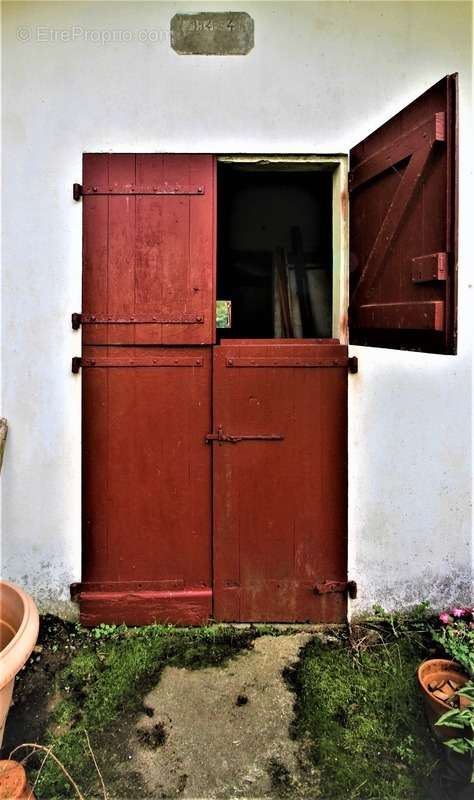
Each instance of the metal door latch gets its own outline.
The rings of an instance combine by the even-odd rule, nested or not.
[[[207,445],[215,441],[222,443],[229,443],[234,444],[243,441],[251,440],[274,441],[280,441],[284,439],[283,435],[267,434],[234,435],[226,434],[221,426],[218,426],[217,433],[211,433],[205,436],[205,441]]]
[[[356,599],[357,595],[357,583],[354,581],[324,581],[315,585],[313,590],[316,595],[319,595],[333,593],[347,593],[351,599]]]

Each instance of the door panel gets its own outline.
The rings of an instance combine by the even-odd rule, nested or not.
[[[456,293],[457,251],[456,232],[457,189],[457,75],[444,78],[352,149],[350,156],[350,242],[351,292],[349,314],[350,341],[357,344],[443,353],[456,353]]]
[[[215,160],[210,155],[115,154],[84,154],[83,195],[84,234],[83,253],[83,341],[87,344],[211,344],[215,339]]]
[[[83,352],[83,420],[84,496],[83,523],[84,549],[83,580],[80,597],[82,621],[88,624],[101,621],[143,623],[155,620],[195,624],[207,620],[211,613],[211,452],[204,442],[211,423],[211,353],[208,348],[100,347],[85,346]]]
[[[213,447],[214,503],[214,613],[217,620],[238,621],[340,621],[346,619],[346,599],[343,593],[315,594],[314,587],[319,581],[346,581],[347,502],[347,348],[338,344],[257,343],[233,341],[214,348],[214,432]]]

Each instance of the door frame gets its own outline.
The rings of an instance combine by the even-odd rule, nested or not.
[[[224,163],[237,163],[254,165],[256,171],[297,169],[303,171],[324,171],[332,173],[332,244],[333,260],[332,337],[339,340],[341,344],[348,344],[349,267],[349,215],[348,192],[348,154],[325,155],[307,154],[280,154],[276,155],[248,154],[216,155],[216,161]]]

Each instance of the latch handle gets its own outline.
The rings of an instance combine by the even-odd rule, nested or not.
[[[251,441],[255,440],[262,441],[280,441],[284,439],[283,435],[271,434],[245,434],[233,435],[225,433],[222,426],[218,426],[217,432],[213,432],[206,435],[205,440],[206,444],[210,444],[215,441],[222,443],[227,443],[234,444],[243,441]]]

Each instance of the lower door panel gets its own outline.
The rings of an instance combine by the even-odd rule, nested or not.
[[[263,343],[234,341],[214,347],[213,390],[214,396],[213,461],[214,487],[214,616],[221,621],[339,622],[346,619],[346,597],[343,591],[327,591],[329,580],[342,583],[346,580],[347,546],[347,348],[335,343]]]
[[[90,625],[102,622],[141,624],[155,621],[185,624],[198,624],[208,620],[212,613],[211,524],[211,452],[205,441],[211,422],[211,348],[107,347],[85,346],[83,350],[83,464],[84,468],[83,525],[83,583],[74,590],[79,597],[82,623]]]

